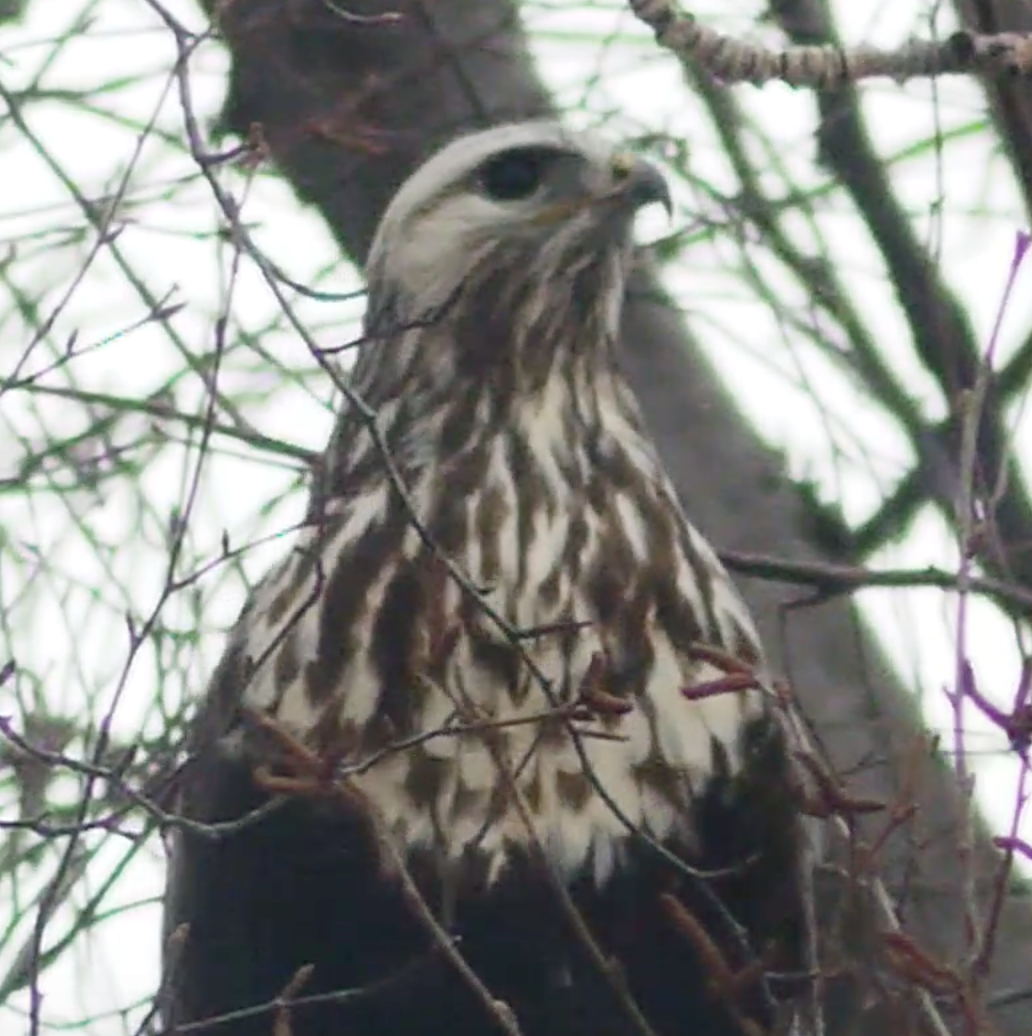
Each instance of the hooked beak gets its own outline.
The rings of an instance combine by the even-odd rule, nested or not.
[[[632,156],[622,154],[615,157],[612,164],[616,196],[634,212],[651,203],[661,203],[670,218],[673,214],[673,204],[667,180],[655,166],[645,160]]]
[[[612,158],[610,168],[610,184],[603,189],[585,190],[574,197],[550,205],[531,219],[534,224],[546,226],[559,222],[586,210],[597,212],[599,216],[599,226],[603,228],[615,226],[627,230],[638,210],[654,202],[662,204],[669,218],[673,216],[673,203],[668,184],[662,173],[652,164],[631,154],[619,153]]]

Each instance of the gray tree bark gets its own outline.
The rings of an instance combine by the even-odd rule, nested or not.
[[[551,112],[549,100],[533,69],[514,3],[504,0],[350,0],[338,10],[319,0],[200,0],[224,31],[234,61],[223,125],[240,134],[257,122],[274,159],[303,200],[318,207],[347,254],[361,263],[381,212],[393,191],[424,155],[460,129]],[[875,643],[844,598],[784,614],[790,591],[774,583],[748,580],[742,584],[772,653],[785,671],[838,772],[847,773],[853,793],[894,801],[907,781],[918,804],[917,816],[881,850],[882,872],[891,890],[906,886],[905,927],[930,951],[955,962],[968,944],[959,905],[965,862],[956,832],[961,800],[951,774],[927,746],[912,698],[901,688]],[[691,339],[683,319],[648,282],[632,291],[626,313],[624,363],[689,514],[719,548],[758,552],[801,561],[853,562],[853,558],[818,541],[804,503]],[[1019,891],[1008,893],[988,987],[992,992],[1031,986],[1032,912]],[[1000,1032],[1009,1036],[1032,1033],[1032,990],[1027,998],[1009,998],[993,1012]],[[857,1022],[858,1002],[850,997],[833,1003],[832,1032],[868,1032],[875,1019]],[[996,856],[981,832],[970,865],[982,876],[992,875]],[[881,829],[885,817],[872,818],[866,837]],[[377,22],[375,16],[398,12],[401,18]]]

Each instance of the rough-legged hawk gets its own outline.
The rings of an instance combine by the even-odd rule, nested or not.
[[[240,821],[214,837],[176,831],[168,899],[168,1019],[175,1025],[228,1014],[213,1034],[287,1032],[300,1036],[474,1036],[517,1030],[527,1036],[726,1036],[816,1028],[791,1006],[810,967],[807,839],[794,788],[791,738],[766,680],[758,637],[745,607],[711,549],[685,518],[618,365],[618,334],[636,210],[670,196],[653,166],[547,122],[494,128],[456,140],[429,160],[401,187],[382,220],[369,260],[367,336],[309,507],[308,520],[290,555],[262,581],[239,620],[203,707],[181,792],[182,813],[200,823]],[[278,1016],[272,1003],[288,986],[298,1003]],[[724,655],[741,667],[729,680]]]

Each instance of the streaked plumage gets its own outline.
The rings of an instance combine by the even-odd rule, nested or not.
[[[270,751],[239,706],[268,713],[349,774],[466,958],[530,1036],[622,1036],[641,1031],[565,923],[546,870],[563,884],[658,1036],[721,1036],[741,1031],[710,991],[695,950],[661,907],[661,892],[680,897],[736,967],[749,959],[728,917],[748,928],[754,952],[771,952],[781,972],[807,969],[805,851],[784,728],[769,693],[752,689],[688,700],[681,691],[722,675],[695,650],[701,641],[762,669],[762,653],[750,617],[709,546],[685,519],[617,364],[617,334],[636,208],[666,195],[653,168],[546,122],[499,127],[461,139],[434,156],[403,185],[383,218],[369,261],[368,337],[350,383],[377,416],[375,436],[361,407],[344,403],[302,533],[290,555],[259,586],[238,622],[202,713],[182,808],[198,820],[231,819],[263,801],[249,773]],[[170,881],[168,925],[191,922],[170,1014],[188,1021],[272,999],[302,963],[316,966],[306,994],[386,982],[386,990],[345,1003],[296,1011],[295,1035],[490,1033],[498,1027],[414,920],[364,818],[328,806],[294,803],[216,844],[180,835]],[[768,992],[753,982],[738,1006],[765,1027],[775,1025]],[[678,871],[658,845],[697,868],[733,870],[716,881]],[[587,689],[627,708],[570,712]],[[266,1032],[252,1020],[226,1032]]]

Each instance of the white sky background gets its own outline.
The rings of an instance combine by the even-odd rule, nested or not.
[[[278,306],[255,269],[214,237],[222,221],[189,156],[152,136],[134,160],[139,125],[155,115],[161,132],[181,141],[182,121],[174,84],[161,102],[175,55],[173,41],[143,0],[96,0],[74,4],[34,0],[25,24],[0,35],[0,81],[12,91],[37,77],[63,21],[91,7],[91,28],[64,48],[40,81],[43,88],[76,90],[139,75],[139,83],[110,93],[110,119],[60,103],[33,103],[24,110],[31,129],[88,198],[109,194],[132,165],[117,247],[154,297],[183,305],[167,322],[194,359],[211,355],[216,315],[229,312],[229,342],[251,333],[282,370],[259,358],[252,344],[227,350],[219,383],[261,433],[317,450],[330,430],[330,389],[297,336],[281,330]],[[114,733],[158,737],[163,717],[154,705],[156,680],[168,702],[201,691],[225,626],[238,611],[245,584],[238,567],[221,566],[203,579],[205,650],[178,654],[174,631],[193,629],[196,602],[181,594],[161,610],[166,636],[142,648],[127,671],[126,609],[141,623],[158,602],[166,574],[168,514],[185,500],[198,457],[196,438],[190,447],[154,450],[132,486],[97,494],[81,483],[72,492],[0,496],[0,606],[22,675],[0,691],[0,714],[17,716],[45,698],[49,712],[84,719],[86,701],[99,716],[116,700]],[[866,517],[910,461],[908,444],[854,386],[811,349],[801,347],[737,278],[734,247],[702,241],[667,279],[752,419],[785,454],[788,475],[812,480],[854,520]],[[605,122],[615,137],[662,130],[687,142],[691,173],[730,192],[735,188],[708,125],[677,71],[618,0],[584,9],[566,2],[534,7],[528,14],[545,74],[562,102],[582,108],[582,122]],[[1022,208],[987,134],[974,133],[948,144],[939,163],[930,149],[894,169],[922,238],[939,242],[942,267],[987,344],[1010,264]],[[13,286],[30,293],[51,285],[44,312],[70,290],[95,239],[69,237],[84,221],[58,176],[7,121],[0,123],[0,252],[18,257],[0,279],[0,373],[39,371],[55,362],[51,344],[42,342],[23,358],[31,334],[16,312],[4,316]],[[153,842],[138,854],[106,910],[151,900],[150,906],[116,911],[42,976],[44,1028],[94,1016],[90,1032],[132,1032],[142,1009],[124,1015],[117,1009],[146,1000],[156,984],[162,852]],[[75,358],[38,382],[131,398],[148,397],[183,368],[183,356],[162,323],[134,327],[149,311],[107,249],[101,249],[54,324],[53,343],[77,333]],[[204,466],[182,571],[218,555],[224,528],[234,546],[286,529],[304,505],[292,461],[220,438]],[[860,598],[933,722],[951,738],[952,717],[941,688],[954,682],[956,601],[938,592],[868,591]],[[264,174],[250,186],[243,214],[263,251],[296,281],[340,293],[359,285],[322,226],[276,178]],[[869,130],[885,154],[934,135],[984,120],[983,98],[971,84],[953,81],[931,85],[878,83],[864,91]],[[821,218],[839,267],[860,292],[890,358],[928,414],[942,414],[941,405],[917,360],[882,269],[844,202]],[[818,185],[826,178],[813,164],[814,103],[806,94],[776,85],[761,90],[741,87],[797,183]],[[8,478],[49,433],[81,428],[81,409],[65,398],[10,391],[0,398],[0,479]],[[983,691],[1003,703],[1013,697],[1020,662],[1013,629],[982,601],[972,601],[968,649]],[[968,707],[967,722],[983,803],[994,826],[1008,825],[1014,804],[1016,771],[999,736]],[[927,3],[843,1],[839,24],[847,41],[892,45],[927,28]],[[878,566],[957,568],[956,547],[939,519],[927,513],[904,541],[872,560]],[[329,303],[297,297],[294,308],[322,347],[353,339],[362,300]],[[208,126],[222,99],[227,59],[213,44],[195,56],[191,81],[202,126]],[[34,890],[0,885],[0,984],[32,924],[7,927]],[[1032,314],[1032,270],[1023,270],[997,352],[1001,364],[1027,334]],[[132,848],[129,840],[94,833],[84,841],[101,847],[87,880],[69,902],[79,906]],[[187,374],[170,389],[178,410],[201,414],[206,394],[198,377]],[[761,5],[745,3],[707,23],[733,33],[753,33]],[[25,1032],[27,997],[0,1007],[0,1033]],[[145,434],[150,418],[128,413],[111,433],[122,443]],[[1015,414],[1014,441],[1032,464],[1032,416]],[[244,568],[254,578],[282,543],[248,552]],[[203,27],[190,0],[167,1],[190,28]],[[695,196],[683,189],[676,227],[690,223]],[[106,451],[89,440],[80,446],[84,470]],[[238,199],[246,187],[243,173],[221,174]],[[646,220],[644,240],[668,232],[662,222]],[[66,931],[67,910],[47,928],[51,939]],[[941,36],[953,29],[944,12],[935,25]],[[0,801],[0,816],[13,815],[14,803]]]

